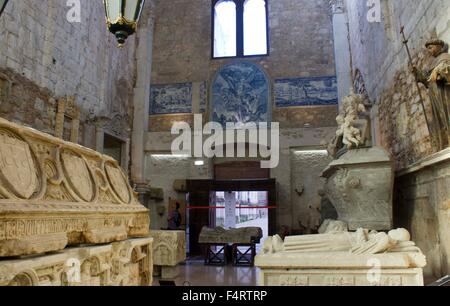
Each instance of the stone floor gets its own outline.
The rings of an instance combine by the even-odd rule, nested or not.
[[[257,286],[258,274],[258,269],[254,267],[234,267],[230,265],[222,267],[223,266],[205,266],[202,260],[190,260],[180,266],[180,274],[175,280],[176,286]],[[160,278],[155,277],[154,282],[154,286],[159,286]]]

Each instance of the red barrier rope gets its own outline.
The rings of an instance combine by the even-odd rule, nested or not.
[[[221,206],[188,206],[185,208],[191,210],[200,209],[224,209],[227,207]],[[236,206],[236,209],[275,209],[278,207],[274,206],[257,206],[253,207],[241,206]]]

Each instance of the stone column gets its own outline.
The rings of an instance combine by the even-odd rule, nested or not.
[[[148,132],[149,109],[150,97],[150,87],[152,67],[152,49],[153,27],[153,15],[151,12],[143,15],[137,35],[138,39],[138,44],[136,52],[137,75],[136,86],[134,89],[134,115],[132,135],[131,158],[131,179],[135,184],[139,184],[145,182],[145,170],[144,164],[145,152],[144,154],[146,136]]]
[[[58,102],[58,106],[56,118],[55,137],[62,139],[63,138],[65,115],[65,107],[66,103],[65,98],[61,98]]]
[[[103,154],[104,150],[104,130],[102,125],[98,124],[96,126],[96,138],[95,142],[96,148],[95,146],[96,151]]]
[[[349,39],[348,23],[344,0],[329,0],[332,7],[333,33],[337,80],[338,84],[338,89],[339,103],[341,103],[343,97],[347,96],[352,85],[351,64],[351,57]]]
[[[130,153],[131,141],[128,137],[122,147],[122,160],[121,162],[122,166],[127,173],[128,174],[129,174],[129,170],[130,164],[129,166],[130,160]]]
[[[75,111],[74,117],[72,120],[71,140],[71,142],[78,144],[79,140],[80,119],[80,111],[81,110],[77,109]]]

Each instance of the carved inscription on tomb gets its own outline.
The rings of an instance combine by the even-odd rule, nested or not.
[[[355,278],[352,276],[326,276],[325,279],[324,284],[327,286],[355,286]]]
[[[282,286],[308,286],[309,284],[309,279],[307,276],[289,275],[281,275],[279,278],[279,285]]]

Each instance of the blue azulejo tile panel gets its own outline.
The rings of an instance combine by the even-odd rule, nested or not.
[[[167,114],[190,113],[192,112],[192,83],[181,83],[179,84],[151,85],[150,90],[150,114],[153,115]]]
[[[224,125],[228,122],[236,123],[261,122],[266,122],[270,121],[269,104],[269,82],[264,72],[255,64],[248,62],[238,62],[224,66],[216,75],[212,83],[212,91],[211,108],[212,120],[220,123]]]
[[[330,77],[320,77],[298,78],[281,79],[275,80],[274,89],[275,103],[277,107],[309,106],[324,105],[334,105],[338,104],[338,97],[337,80],[335,76]]]

